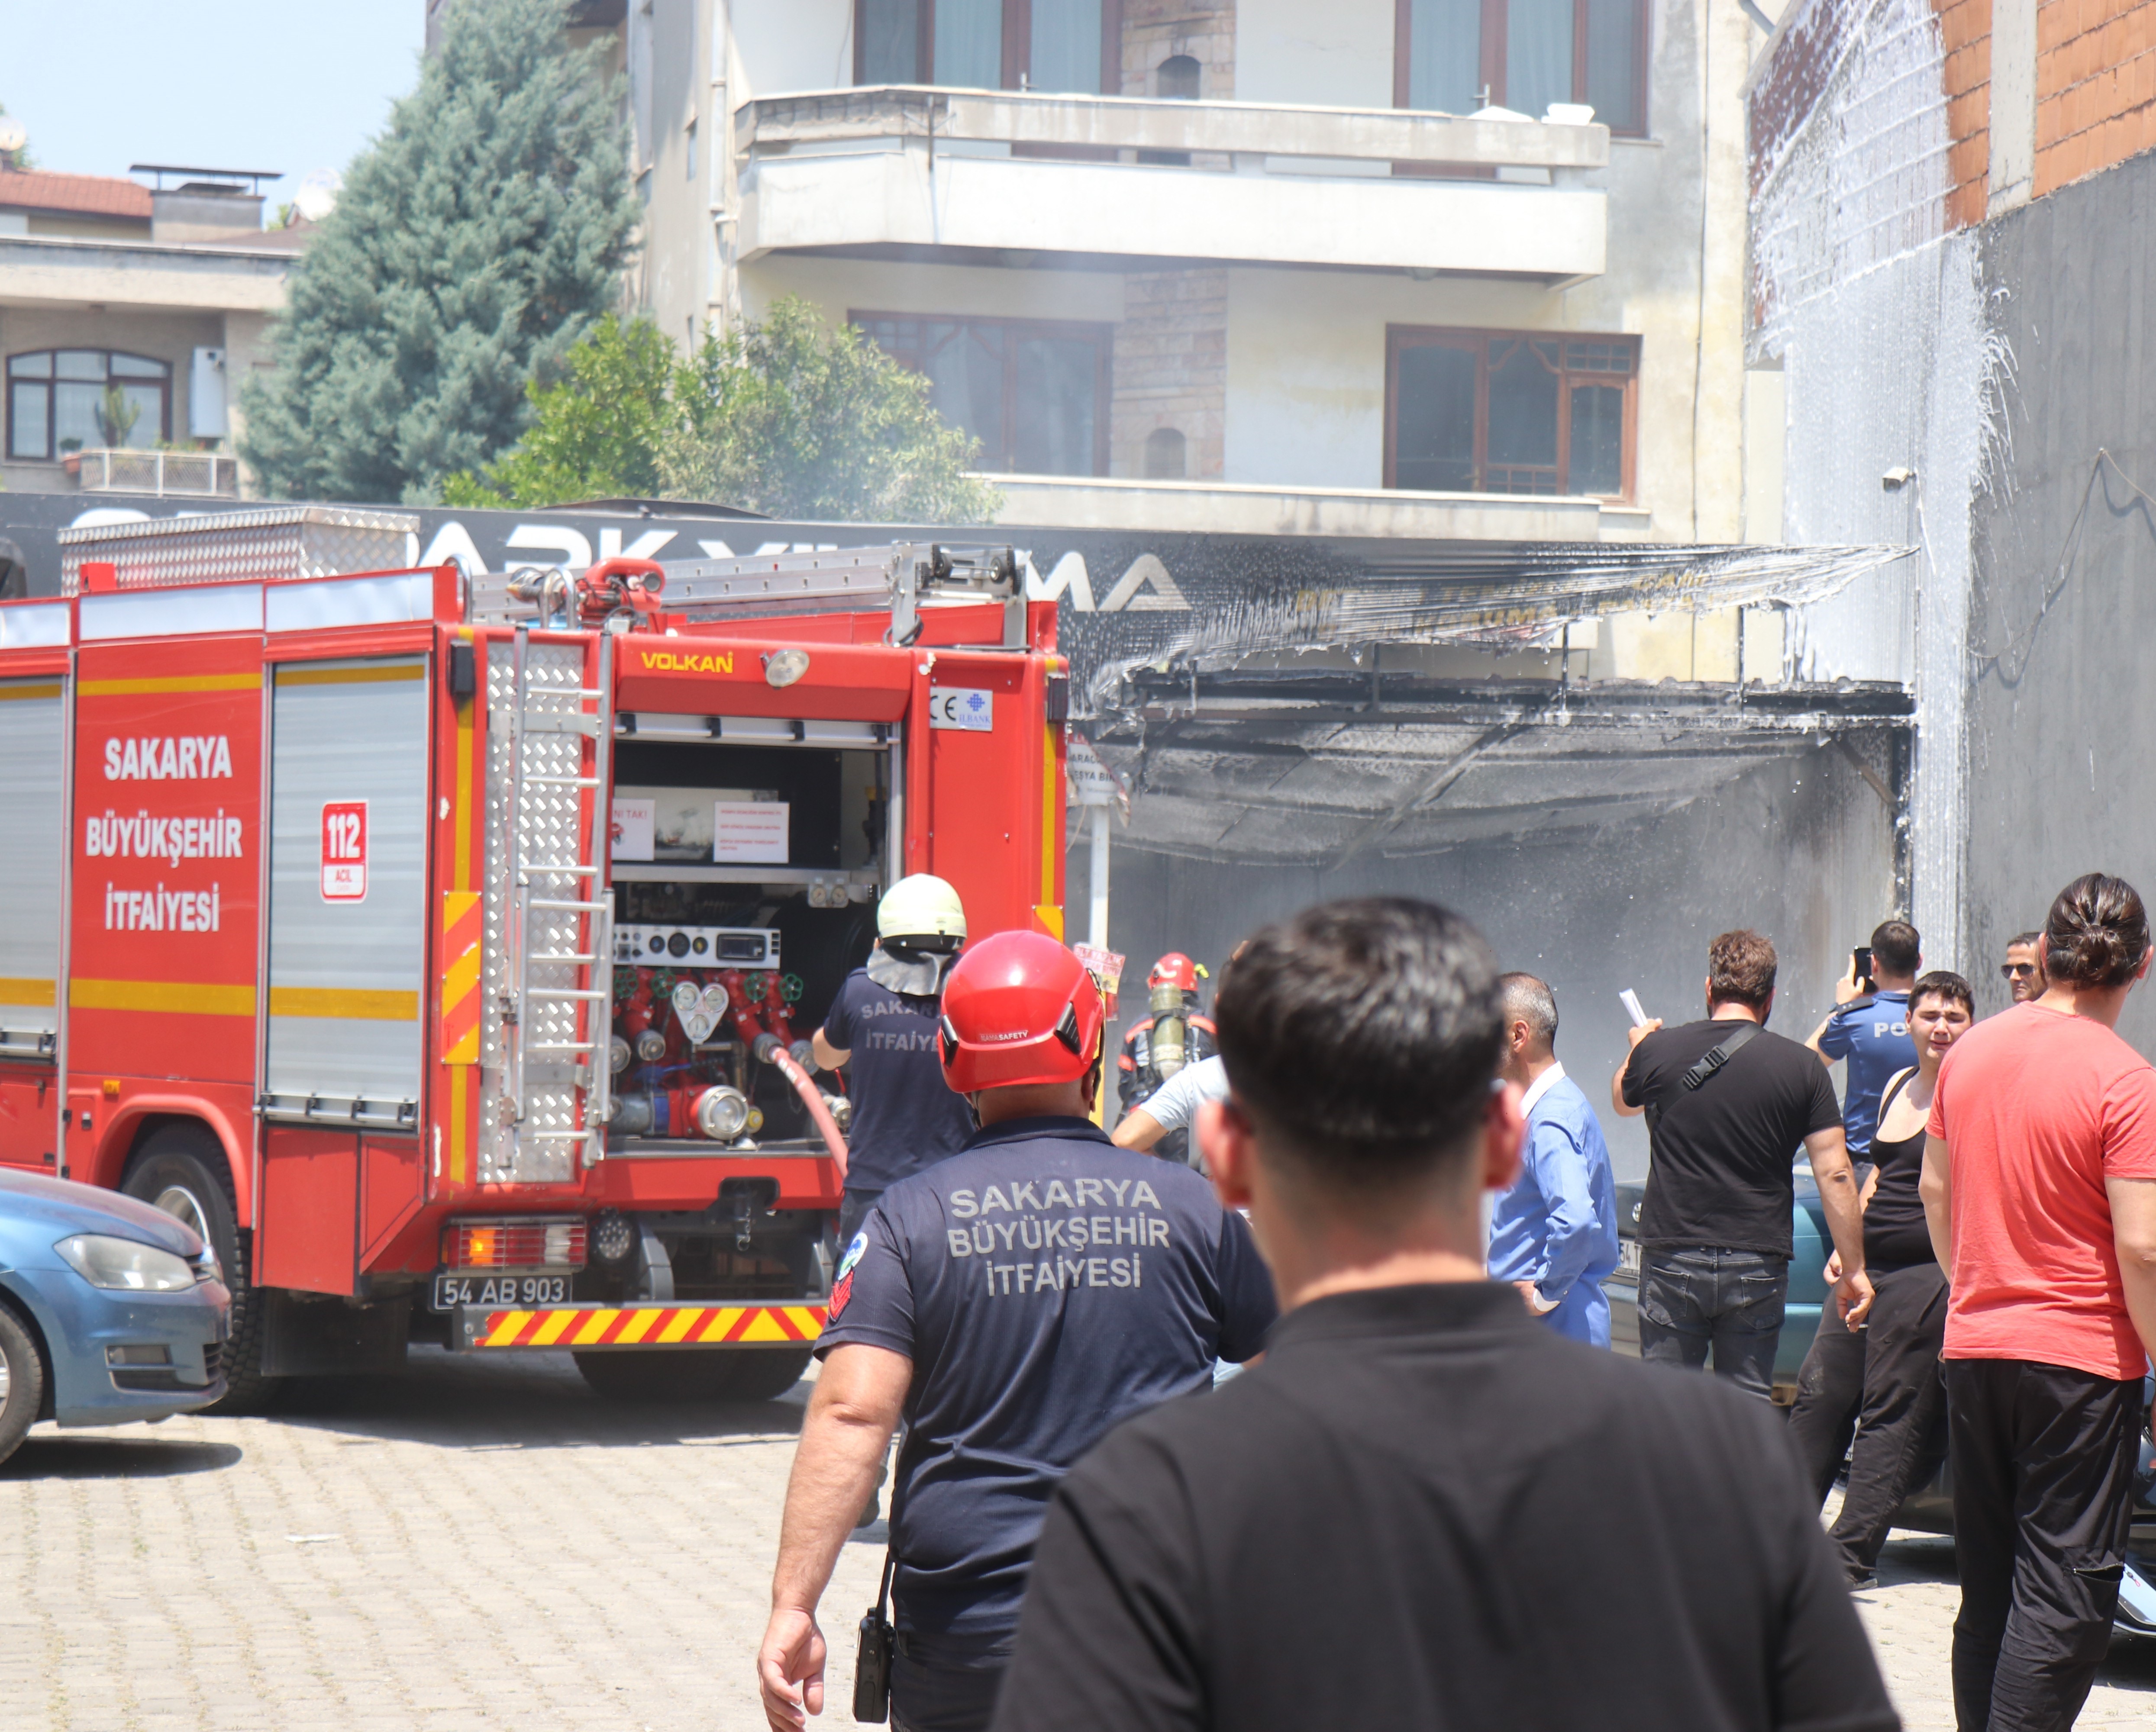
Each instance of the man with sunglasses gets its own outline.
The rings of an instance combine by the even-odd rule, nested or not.
[[[896,1641],[890,1675],[891,1723],[921,1732],[985,1728],[1014,1642],[1034,1545],[1052,1492],[1072,1464],[1123,1419],[1210,1385],[1215,1357],[1240,1364],[1257,1354],[1277,1311],[1272,1286],[1245,1224],[1194,1170],[1116,1146],[1086,1116],[1099,1086],[1106,1015],[1099,992],[1075,953],[1043,934],[1009,932],[978,941],[962,953],[944,984],[938,1050],[947,1086],[970,1101],[979,1127],[959,1153],[889,1187],[844,1251],[817,1351],[822,1360],[789,1481],[759,1681],[769,1725],[783,1732],[822,1712],[826,1647],[814,1611],[896,1428],[904,1421],[890,1517]]]
[[[2015,1005],[2031,1001],[2042,997],[2048,987],[2043,958],[2043,937],[2039,932],[2025,932],[2009,941],[2000,972],[2008,984]]]

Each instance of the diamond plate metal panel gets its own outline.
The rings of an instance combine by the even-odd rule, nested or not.
[[[316,506],[295,506],[64,529],[56,536],[62,552],[62,594],[79,594],[80,566],[86,560],[110,562],[116,566],[118,588],[130,589],[215,583],[285,580],[406,567],[413,558],[408,542],[417,536],[420,519],[409,513]]]
[[[583,902],[593,881],[566,867],[588,866],[589,812],[580,790],[547,781],[583,773],[585,734],[539,731],[516,727],[514,659],[511,645],[497,640],[487,658],[489,709],[485,923],[485,981],[481,1028],[481,1064],[485,1098],[495,1103],[480,1147],[481,1181],[559,1182],[573,1177],[579,1095],[580,1054],[560,1050],[590,1040],[586,1027],[604,1028],[602,1019],[578,1000],[547,996],[583,986],[583,965],[545,958],[588,953],[585,915],[569,910],[530,908],[524,932],[517,933],[511,824],[516,821],[530,897],[539,901]],[[586,652],[582,645],[532,644],[526,648],[524,709],[530,717],[582,714]],[[514,993],[519,942],[526,955],[521,1029],[525,1051],[522,1102],[510,1102],[514,1053],[502,1005]],[[524,783],[520,808],[511,814],[520,742]]]

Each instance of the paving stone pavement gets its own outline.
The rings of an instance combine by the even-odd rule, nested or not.
[[[1952,1542],[1945,1538],[1897,1531],[1881,1556],[1877,1587],[1855,1596],[1906,1732],[1954,1732],[1950,1668],[1951,1627],[1959,1603]],[[2121,1634],[2113,1636],[2108,1657],[2077,1724],[2078,1732],[2143,1732],[2156,1725],[2156,1638]],[[1828,1520],[1838,1506],[1839,1493],[1828,1506]]]
[[[562,1354],[477,1363],[423,1349],[404,1377],[301,1385],[269,1417],[195,1418],[90,1432],[38,1428],[0,1476],[0,1723],[9,1732],[441,1732],[557,1728],[629,1732],[751,1732],[762,1725],[752,1683],[783,1486],[808,1383],[777,1402],[631,1408],[593,1397]],[[1951,1732],[1948,1643],[1957,1596],[1948,1541],[1902,1534],[1887,1546],[1878,1587],[1857,1599],[1908,1732]],[[884,1536],[880,1524],[848,1544],[824,1615],[833,1651],[824,1725],[849,1726],[853,1627],[874,1594]],[[2156,1726],[2156,1640],[2119,1637],[2079,1724],[2087,1732]]]
[[[762,1726],[752,1678],[786,1478],[808,1383],[777,1402],[636,1408],[603,1402],[587,1390],[565,1354],[531,1354],[480,1365],[417,1349],[405,1376],[298,1386],[270,1416],[177,1419],[96,1432],[37,1428],[0,1477],[0,1727],[17,1732],[470,1732],[509,1728],[732,1732]],[[848,1544],[824,1611],[834,1652],[825,1724],[850,1724],[853,1627],[874,1596],[883,1539],[880,1524]]]

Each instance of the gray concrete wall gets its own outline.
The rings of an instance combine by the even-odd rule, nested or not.
[[[1847,964],[1848,950],[1892,912],[1892,830],[1884,804],[1840,755],[1826,749],[1771,764],[1652,823],[1617,827],[1562,843],[1467,848],[1415,859],[1362,859],[1336,875],[1310,868],[1226,866],[1122,849],[1113,855],[1110,927],[1112,947],[1128,956],[1122,1021],[1144,1015],[1144,972],[1163,951],[1181,948],[1215,970],[1248,932],[1317,902],[1356,894],[1409,893],[1444,903],[1471,918],[1491,941],[1504,967],[1537,972],[1552,983],[1561,1005],[1560,1056],[1594,1101],[1606,1102],[1609,1079],[1627,1048],[1620,989],[1634,987],[1650,1012],[1674,1022],[1702,1015],[1706,944],[1717,932],[1749,924],[1772,937],[1783,959],[1772,1027],[1802,1040],[1832,1006],[1832,981]],[[1603,1124],[1620,1176],[1644,1174],[1646,1144],[1640,1122],[1603,1111]],[[1081,918],[1087,856],[1082,842],[1069,856],[1070,908]]]
[[[1975,580],[1969,630],[1975,675],[1969,704],[1967,907],[1971,960],[1995,964],[2007,936],[2041,923],[2056,890],[2085,870],[2114,871],[2156,897],[2156,686],[2147,673],[2150,643],[2156,642],[2156,511],[2135,484],[2156,492],[2156,426],[2148,414],[2156,374],[2156,234],[2140,217],[2156,197],[2156,159],[2146,156],[2038,200],[1986,226],[1983,243],[1984,297],[1995,333],[2011,347],[2012,367],[1997,469],[1973,517]],[[2156,993],[2145,989],[2130,1000],[2120,1031],[2143,1051],[2156,1050]],[[2088,485],[2100,448],[2116,460]]]

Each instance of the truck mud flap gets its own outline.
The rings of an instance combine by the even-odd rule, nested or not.
[[[828,1307],[821,1302],[695,1305],[649,1304],[620,1307],[585,1303],[526,1309],[459,1307],[453,1313],[452,1339],[459,1349],[492,1351],[537,1349],[587,1350],[603,1348],[796,1347],[815,1341],[825,1324]]]

